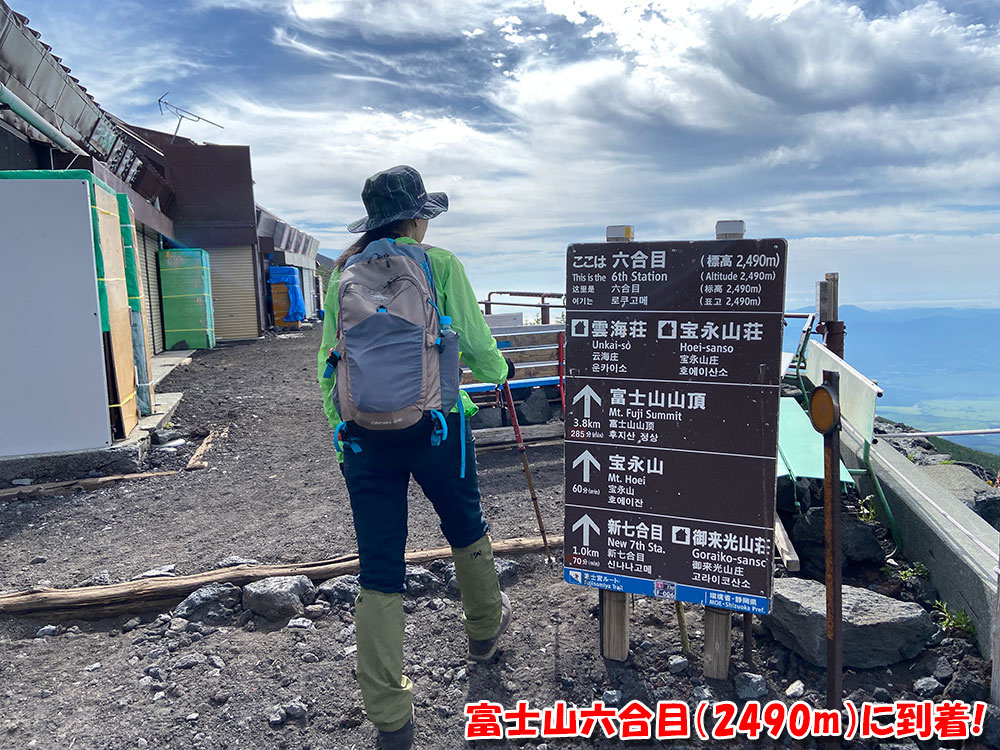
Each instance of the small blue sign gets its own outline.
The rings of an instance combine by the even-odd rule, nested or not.
[[[748,612],[759,615],[767,615],[770,610],[770,601],[765,597],[709,589],[661,580],[653,580],[600,572],[589,571],[572,568],[564,568],[564,580],[569,583],[595,588],[647,596],[673,601],[680,601],[709,606],[740,612]]]

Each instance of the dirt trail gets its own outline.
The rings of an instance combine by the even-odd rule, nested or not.
[[[43,498],[0,503],[0,590],[15,590],[40,583],[68,588],[106,570],[110,581],[126,580],[155,567],[174,564],[177,574],[199,572],[231,554],[268,563],[323,559],[356,550],[348,502],[315,380],[319,328],[295,337],[273,337],[201,353],[162,383],[161,390],[185,392],[173,426],[189,435],[227,426],[230,434],[206,456],[210,469],[120,485],[68,498]],[[337,603],[308,630],[291,630],[257,620],[216,629],[156,619],[156,613],[91,622],[63,622],[52,637],[34,637],[46,620],[0,617],[0,748],[372,748],[374,731],[364,720],[354,670],[353,611],[348,603]],[[733,698],[732,684],[701,679],[702,624],[698,608],[688,607],[688,627],[695,647],[687,667],[671,673],[667,660],[681,652],[672,604],[637,598],[632,615],[632,658],[624,664],[603,661],[598,655],[597,593],[562,583],[560,566],[547,566],[540,554],[516,558],[504,586],[514,602],[515,622],[497,661],[486,666],[467,663],[458,601],[442,584],[407,600],[406,672],[414,679],[418,724],[416,748],[539,747],[544,740],[465,743],[464,704],[487,699],[512,708],[519,699],[541,708],[559,700],[588,705],[603,696],[619,701],[691,700],[709,694],[716,699]],[[495,539],[537,534],[520,460],[514,451],[491,451],[478,457],[484,505]],[[758,626],[756,665],[733,665],[766,675],[770,697],[782,697],[789,681],[803,679],[807,698],[821,704],[824,674],[786,652]],[[551,534],[562,529],[562,448],[528,448],[543,515]],[[409,549],[436,547],[444,543],[428,502],[411,487]],[[903,665],[844,677],[848,692],[885,683],[909,691],[915,676]],[[267,720],[274,707],[297,699],[306,707],[306,716],[273,728]],[[623,742],[605,739],[548,741],[548,747],[623,747]],[[156,465],[183,465],[198,440],[175,454],[157,454]],[[952,660],[975,652],[965,640],[950,645]],[[734,645],[742,633],[735,617]],[[768,739],[753,746],[776,746]]]

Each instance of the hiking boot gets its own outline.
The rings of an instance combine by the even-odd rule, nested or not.
[[[388,731],[378,730],[377,744],[376,745],[377,750],[409,750],[412,746],[414,735],[414,722],[412,718],[402,727],[393,731]]]
[[[475,661],[487,661],[496,653],[500,639],[508,628],[512,618],[510,601],[507,595],[501,591],[502,607],[500,625],[497,633],[492,639],[480,640],[469,639],[469,658]]]

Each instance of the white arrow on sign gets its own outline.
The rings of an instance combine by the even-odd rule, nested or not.
[[[600,527],[592,520],[588,514],[584,514],[572,527],[573,532],[583,527],[583,540],[582,544],[585,548],[590,546],[590,535],[591,531],[600,534]]]
[[[602,405],[602,400],[588,384],[575,396],[572,403],[575,404],[583,399],[583,410],[584,418],[590,418],[591,414],[591,401],[596,402],[597,405]]]
[[[599,463],[588,450],[584,452],[573,462],[572,467],[575,468],[582,463],[583,465],[583,481],[589,483],[590,479],[590,470],[592,466],[599,471],[601,467]]]

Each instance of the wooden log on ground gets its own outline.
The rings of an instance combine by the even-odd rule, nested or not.
[[[102,617],[146,610],[154,603],[160,607],[178,602],[200,587],[216,582],[242,585],[265,578],[278,576],[305,575],[315,582],[342,575],[356,573],[359,567],[357,554],[350,554],[327,560],[279,565],[233,566],[186,576],[152,578],[109,585],[69,589],[34,588],[24,591],[0,595],[0,614],[23,614],[85,618]],[[511,539],[493,543],[493,551],[499,555],[510,555],[541,551],[543,546],[541,537]],[[451,557],[451,547],[443,547],[406,553],[406,563],[415,564]],[[563,545],[563,536],[549,538],[550,547]]]
[[[201,444],[190,458],[185,470],[191,470],[207,468],[208,464],[202,460],[203,457],[211,447],[214,439],[223,439],[228,436],[229,426],[227,426],[220,431],[213,430],[206,436]]]
[[[111,475],[105,476],[21,486],[0,490],[0,500],[16,499],[21,496],[33,497],[42,494],[62,495],[74,493],[78,490],[91,491],[121,481],[142,479],[174,475],[181,472],[175,470],[165,471]]]

